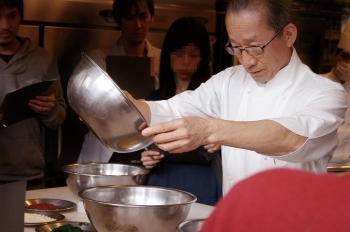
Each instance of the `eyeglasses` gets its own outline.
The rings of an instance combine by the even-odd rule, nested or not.
[[[264,53],[264,48],[273,41],[282,30],[285,27],[282,27],[282,28],[278,30],[276,34],[274,35],[272,39],[270,39],[267,43],[262,46],[253,46],[242,48],[234,47],[233,48],[228,40],[227,44],[225,46],[226,51],[231,55],[236,56],[241,56],[243,51],[246,51],[249,55],[253,56],[260,55]]]
[[[345,62],[349,62],[350,60],[350,54],[344,51],[343,51],[339,53],[340,57],[341,60]]]

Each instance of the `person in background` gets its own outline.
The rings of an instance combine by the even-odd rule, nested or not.
[[[350,161],[350,112],[349,108],[350,100],[350,18],[349,18],[346,25],[344,30],[341,35],[335,54],[336,66],[332,68],[330,72],[322,75],[323,76],[331,80],[342,84],[344,88],[348,95],[348,110],[346,111],[344,119],[345,123],[339,127],[337,132],[339,140],[339,144],[334,152],[333,156],[331,160],[332,163],[342,163]]]
[[[21,21],[23,17],[23,0],[0,0],[0,106],[3,101],[6,94],[17,89],[39,82],[47,80],[55,80],[46,94],[37,96],[28,102],[28,106],[36,113],[36,117],[29,118],[10,125],[5,128],[0,128],[0,181],[2,183],[20,180],[27,180],[28,187],[35,186],[41,186],[43,175],[44,177],[45,162],[42,143],[43,139],[42,129],[42,125],[50,129],[56,129],[64,122],[66,111],[66,105],[63,96],[60,81],[56,80],[59,76],[55,64],[50,62],[51,60],[48,52],[32,43],[30,39],[22,37],[17,35]],[[0,114],[0,119],[4,116]]]
[[[231,232],[242,231],[277,232],[284,231],[288,232],[303,231],[330,231],[345,232],[350,231],[350,215],[348,212],[350,205],[348,194],[350,191],[350,175],[316,174],[300,170],[280,169],[268,170],[254,175],[240,182],[232,188],[229,192],[217,205],[213,212],[206,220],[200,232]]]
[[[157,101],[143,101],[133,99],[131,95],[128,96],[151,125],[142,131],[142,135],[152,137],[152,141],[161,149],[173,153],[180,153],[192,150],[202,145],[213,144],[221,144],[223,176],[223,196],[239,181],[264,170],[282,167],[306,170],[317,173],[327,172],[327,165],[338,143],[336,132],[338,127],[342,124],[345,111],[347,106],[346,95],[342,86],[318,75],[301,62],[293,45],[297,35],[297,27],[291,22],[290,13],[291,8],[289,0],[231,0],[228,4],[225,21],[229,39],[226,48],[230,54],[236,56],[241,64],[226,69],[213,76],[193,91],[185,91],[167,100]]]
[[[169,29],[164,40],[162,48],[160,64],[160,73],[159,78],[160,88],[151,93],[145,100],[162,100],[167,99],[186,90],[193,90],[210,78],[210,45],[208,32],[203,24],[196,18],[184,18],[176,19]],[[171,154],[157,149],[153,146],[153,150],[143,151],[141,160],[146,168],[152,169],[149,176],[148,185],[166,187],[180,189],[194,194],[197,198],[197,202],[210,205],[214,205],[221,196],[221,183],[219,183],[220,178],[216,178],[215,169],[221,176],[221,164],[219,155],[216,152],[221,148],[218,146],[208,146],[208,150],[216,154],[208,154],[204,147],[202,146],[192,151],[180,154]],[[210,166],[212,162],[214,169]]]
[[[120,26],[121,32],[121,36],[116,43],[109,46],[92,50],[88,55],[104,70],[106,70],[106,57],[118,55],[121,56],[150,57],[154,57],[156,70],[155,72],[156,80],[156,84],[155,88],[158,88],[158,78],[160,54],[160,49],[152,46],[147,40],[146,37],[150,26],[153,21],[154,11],[154,5],[153,0],[114,0],[113,5],[113,16],[116,23]],[[85,135],[81,151],[78,158],[78,163],[91,162],[112,162],[125,163],[129,164],[135,160],[140,161],[141,157],[141,151],[120,154],[116,153],[104,146],[90,130],[89,133]]]

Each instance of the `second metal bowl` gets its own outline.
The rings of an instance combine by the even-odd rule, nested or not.
[[[149,170],[143,167],[139,166],[121,164],[107,163],[87,163],[77,164],[79,163],[67,165],[62,167],[66,180],[67,185],[73,194],[77,196],[79,191],[88,188],[97,186],[112,185],[140,185],[144,183],[146,177],[149,172]]]
[[[160,232],[172,232],[176,231],[176,227],[180,222],[185,220],[190,210],[191,206],[197,199],[193,194],[183,191],[169,188],[146,186],[102,186],[100,187],[90,188],[80,191],[79,195],[83,200],[85,210],[91,222],[98,231],[133,231]]]

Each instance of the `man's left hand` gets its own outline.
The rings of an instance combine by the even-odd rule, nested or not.
[[[40,114],[45,115],[49,114],[52,109],[55,105],[56,101],[54,93],[48,93],[44,95],[39,95],[34,98],[36,99],[31,99],[28,104],[31,109],[36,112]]]

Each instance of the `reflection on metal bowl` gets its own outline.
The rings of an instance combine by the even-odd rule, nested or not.
[[[202,227],[203,226],[206,219],[195,219],[191,220],[188,220],[181,223],[177,226],[177,231],[180,232],[199,232]]]
[[[140,185],[144,183],[146,177],[149,172],[149,170],[143,167],[139,166],[109,163],[85,163],[81,164],[73,164],[67,165],[62,167],[66,180],[67,185],[73,194],[77,196],[79,191],[88,188],[97,186],[110,185]]]
[[[183,191],[169,188],[146,186],[101,186],[82,190],[77,194],[83,199],[84,207],[89,219],[98,231],[126,231],[131,232],[150,231],[173,232],[176,230],[176,226],[186,218],[190,210],[191,206],[197,199],[193,194]]]
[[[141,130],[147,127],[147,123],[141,114],[129,99],[112,79],[89,57],[83,53],[82,58],[73,71],[69,80],[67,88],[67,95],[69,103],[73,109],[96,136],[105,146],[119,153],[127,153],[139,150],[149,146],[152,142],[150,138],[141,136]],[[133,142],[124,142],[120,145],[126,135],[126,141],[128,141],[132,135]],[[120,141],[119,143],[109,141]]]

